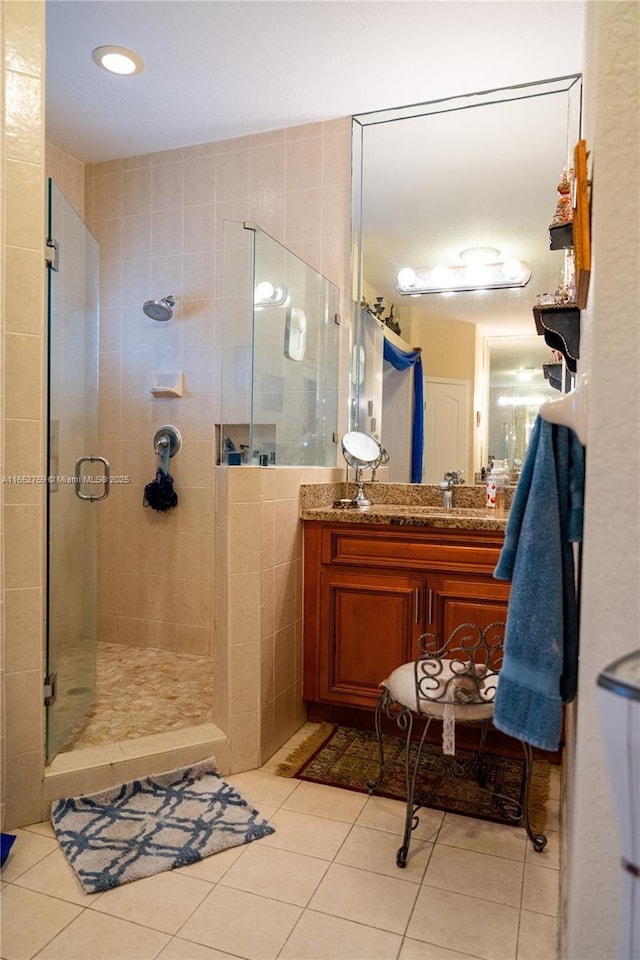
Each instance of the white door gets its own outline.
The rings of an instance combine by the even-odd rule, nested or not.
[[[454,380],[430,377],[424,377],[425,418],[424,436],[423,483],[439,483],[447,471],[464,470],[463,478],[467,484],[474,481],[469,474],[470,385],[468,381]]]

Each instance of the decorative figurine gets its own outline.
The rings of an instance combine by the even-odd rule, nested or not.
[[[551,226],[559,226],[567,223],[572,222],[573,216],[571,197],[573,178],[573,169],[568,170],[565,166],[563,170],[560,182],[557,187],[557,191],[560,196],[557,202],[555,213],[552,221]]]

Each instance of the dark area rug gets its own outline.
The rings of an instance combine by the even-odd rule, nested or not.
[[[451,772],[443,779],[443,758],[440,745],[426,743],[423,748],[415,800],[424,800],[426,806],[462,815],[504,823],[514,823],[514,803],[521,803],[524,789],[525,767],[524,760],[485,753],[486,789],[480,789],[475,778],[477,753],[456,747],[455,758],[455,775]],[[358,792],[367,792],[367,781],[376,779],[379,765],[378,743],[374,732],[323,724],[278,767],[278,775],[344,788]],[[384,744],[386,765],[384,782],[375,792],[377,796],[405,800],[404,738],[384,735]],[[545,825],[545,807],[549,792],[550,766],[547,761],[535,761],[531,785],[530,816],[533,828],[542,832]]]

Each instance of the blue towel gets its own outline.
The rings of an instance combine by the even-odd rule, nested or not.
[[[15,835],[0,833],[0,866],[4,865],[5,862],[9,855],[12,846],[15,841],[16,837]]]
[[[506,734],[546,750],[558,749],[562,723],[562,703],[572,700],[576,692],[578,652],[578,608],[572,543],[582,540],[584,473],[584,451],[573,431],[566,427],[553,425],[537,417],[505,531],[505,541],[494,575],[495,579],[512,581],[506,626],[504,660],[501,670],[494,711],[494,725]]]

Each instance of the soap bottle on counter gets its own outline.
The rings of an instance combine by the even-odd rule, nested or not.
[[[509,483],[509,477],[506,468],[506,464],[504,460],[500,460],[494,459],[492,468],[487,478],[486,485],[486,504],[487,508],[494,509],[503,514],[505,508],[506,488]]]

